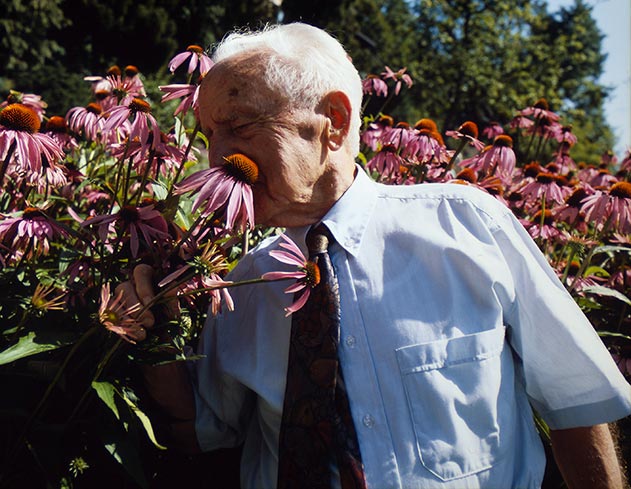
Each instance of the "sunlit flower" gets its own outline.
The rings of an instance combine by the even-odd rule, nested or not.
[[[143,144],[147,144],[150,134],[150,125],[153,136],[153,141],[158,141],[160,138],[160,130],[157,122],[151,113],[151,107],[149,103],[142,99],[134,97],[128,105],[120,105],[113,108],[105,114],[106,120],[103,129],[106,132],[113,131],[117,129],[127,122],[129,117],[133,118],[127,137],[133,141],[136,137]]]
[[[391,144],[386,144],[367,162],[366,167],[372,172],[376,172],[383,178],[387,178],[395,173],[404,162],[406,161],[399,155],[395,146]]]
[[[511,181],[516,162],[516,157],[512,147],[512,138],[504,133],[496,137],[492,146],[488,146],[479,154],[467,159],[462,160],[459,164],[463,167],[470,167],[477,171],[487,175],[496,175],[501,178],[505,184],[509,184]]]
[[[555,202],[558,204],[563,204],[571,189],[559,185],[559,180],[555,174],[543,171],[538,173],[536,178],[522,186],[520,189],[521,194],[531,199],[540,201],[543,197],[547,202]]]
[[[128,236],[131,253],[133,257],[137,257],[142,236],[145,247],[151,248],[154,245],[163,242],[169,238],[167,222],[159,211],[155,210],[153,205],[137,207],[131,205],[127,205],[114,214],[103,215],[87,218],[81,225],[85,227],[97,226],[97,232],[102,242],[109,243],[108,238],[111,233],[117,228]]]
[[[380,138],[381,145],[387,145],[394,146],[398,150],[406,147],[414,133],[406,122],[399,122],[394,126],[383,132]]]
[[[388,87],[386,82],[382,79],[375,75],[369,74],[366,78],[362,80],[363,93],[369,95],[373,94],[379,97],[386,97],[388,93]]]
[[[399,94],[403,82],[409,88],[412,86],[413,82],[409,74],[405,73],[407,68],[402,68],[396,72],[387,66],[385,66],[385,71],[381,73],[382,78],[385,80],[391,79],[396,81],[395,89],[394,91],[395,95]]]
[[[560,231],[554,226],[554,217],[550,209],[547,209],[543,211],[540,210],[535,213],[530,220],[520,220],[533,239],[541,238],[545,240],[558,237],[560,235]]]
[[[173,84],[171,85],[167,85],[159,86],[159,88],[164,94],[161,99],[162,103],[182,97],[182,100],[173,113],[176,117],[179,113],[186,114],[190,108],[193,108],[195,114],[197,112],[197,108],[199,92],[199,85],[179,84]]]
[[[234,154],[224,158],[225,162],[221,165],[193,173],[177,185],[176,194],[183,194],[189,192],[198,194],[193,204],[193,212],[202,206],[204,214],[210,214],[225,208],[225,221],[228,229],[238,228],[245,229],[248,223],[254,225],[254,213],[252,187],[258,179],[258,166],[249,158],[242,154]]]
[[[586,219],[591,220],[603,226],[607,225],[615,231],[623,233],[631,233],[631,183],[627,182],[617,182],[607,191],[597,190],[591,195],[582,200],[583,205],[582,209],[585,213]]]
[[[48,254],[50,247],[50,243],[60,236],[67,236],[66,231],[40,209],[32,207],[28,207],[18,217],[4,217],[0,222],[0,240],[5,246],[13,251],[15,257],[17,252],[24,253],[27,258],[36,257]]]
[[[560,143],[566,143],[570,146],[573,146],[577,141],[576,135],[572,133],[572,126],[563,126],[559,125],[554,129],[553,133],[553,137]]]
[[[200,74],[204,75],[211,69],[214,64],[210,57],[205,53],[203,48],[197,45],[189,45],[186,51],[177,54],[171,59],[168,66],[171,73],[174,73],[177,68],[188,60],[187,74],[192,74],[199,65]]]
[[[303,307],[310,295],[311,289],[320,283],[320,271],[317,264],[309,261],[298,247],[290,238],[284,234],[280,236],[284,242],[279,243],[279,246],[288,251],[278,250],[273,250],[269,252],[270,256],[283,263],[296,266],[298,270],[292,271],[284,271],[268,272],[262,275],[263,280],[271,280],[296,279],[295,283],[286,288],[284,292],[294,294],[300,291],[303,291],[294,303],[284,309],[287,316]]]
[[[78,147],[78,144],[74,137],[69,133],[67,124],[65,118],[58,116],[51,116],[46,123],[44,132],[59,144],[59,146],[65,150],[70,151]]]
[[[125,68],[124,76],[120,69],[116,66],[112,67],[108,71],[107,79],[111,86],[112,95],[119,105],[127,105],[131,103],[134,98],[141,98],[146,96],[144,86],[140,78],[138,69],[134,66],[130,65]]]
[[[361,133],[361,141],[373,151],[377,151],[384,137],[384,133],[390,130],[394,124],[393,118],[382,114],[378,119],[368,125],[368,127]]]
[[[75,107],[69,110],[66,115],[66,120],[71,131],[77,134],[83,135],[89,141],[95,141],[99,140],[106,120],[101,117],[102,111],[101,105],[97,103],[90,103],[84,107]]]
[[[582,209],[582,202],[586,197],[595,191],[589,186],[585,184],[585,185],[575,188],[570,195],[566,197],[565,202],[554,210],[554,215],[557,220],[564,221],[571,225],[575,226],[579,218],[582,214],[581,207]]]
[[[484,128],[482,132],[483,136],[489,140],[493,140],[499,135],[505,132],[501,124],[497,122],[492,122]]]
[[[102,286],[100,296],[100,305],[98,311],[98,320],[107,329],[117,334],[126,341],[133,344],[146,338],[146,331],[141,324],[136,318],[142,307],[139,303],[132,306],[128,307],[124,303],[122,290],[112,297],[110,293],[110,284],[107,283]]]
[[[13,90],[10,90],[6,100],[0,104],[0,110],[11,104],[21,104],[33,110],[37,115],[41,122],[48,104],[42,100],[41,96],[34,94],[18,92]]]
[[[528,116],[533,118],[536,120],[547,120],[553,122],[557,122],[560,118],[558,114],[549,110],[549,104],[545,98],[541,98],[536,101],[534,105],[526,108],[520,111],[519,113],[524,116]]]
[[[168,275],[158,283],[158,287],[166,287],[193,269],[195,274],[177,287],[178,293],[190,302],[193,293],[202,294],[206,293],[210,295],[210,308],[213,315],[217,314],[221,311],[222,299],[230,311],[234,310],[234,304],[227,288],[234,282],[224,280],[222,276],[228,269],[227,259],[215,243],[208,241],[189,262]]]
[[[60,161],[64,156],[64,152],[58,143],[48,135],[38,132],[41,125],[38,115],[30,108],[21,104],[9,104],[0,113],[0,159],[3,160],[16,158],[21,168],[36,172],[41,172],[43,158],[50,162]],[[9,155],[9,151],[14,152]]]
[[[429,119],[423,119],[416,124],[413,132],[407,144],[403,149],[402,155],[409,159],[414,160],[420,164],[425,164],[430,162],[439,163],[447,163],[450,158],[450,151],[447,150],[444,144],[443,139],[433,123],[429,124],[422,121],[429,121]]]
[[[453,131],[446,131],[445,135],[455,139],[464,140],[468,141],[471,146],[475,147],[479,151],[485,148],[485,144],[478,139],[478,128],[476,124],[471,121],[465,121],[457,130]]]

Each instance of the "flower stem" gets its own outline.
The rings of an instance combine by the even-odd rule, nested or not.
[[[165,200],[167,200],[171,197],[174,190],[179,177],[184,168],[186,162],[194,141],[200,129],[200,124],[201,123],[197,122],[194,128],[188,145],[183,156],[182,155],[182,160],[172,180],[167,196]]]

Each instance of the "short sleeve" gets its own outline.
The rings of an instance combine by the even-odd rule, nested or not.
[[[610,422],[631,414],[631,387],[620,372],[594,328],[558,278],[544,256],[524,228],[510,212],[505,212],[495,233],[496,240],[512,276],[514,287],[514,302],[505,315],[511,345],[516,354],[517,367],[532,405],[553,430]]]

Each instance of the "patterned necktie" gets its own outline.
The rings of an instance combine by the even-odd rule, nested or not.
[[[323,224],[309,231],[306,242],[309,250],[309,260],[317,264],[320,274],[320,282],[312,289],[306,304],[293,314],[290,343],[287,380],[279,442],[279,458],[278,489],[331,488],[332,466],[339,468],[342,489],[358,489],[366,487],[357,437],[350,411],[337,354],[340,332],[340,305],[338,284],[327,249],[331,235]]]

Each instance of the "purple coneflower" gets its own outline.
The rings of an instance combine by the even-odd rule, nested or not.
[[[510,184],[511,182],[516,162],[516,157],[512,147],[512,138],[504,133],[496,137],[492,146],[487,146],[482,152],[475,156],[461,161],[460,165],[464,167],[470,167],[477,171],[487,175],[496,175],[501,178],[505,184]]]
[[[382,179],[386,179],[396,173],[400,166],[405,163],[405,160],[399,155],[396,147],[391,144],[386,144],[367,162],[366,166],[368,170],[377,172]]]
[[[263,280],[278,280],[295,278],[296,282],[285,289],[284,293],[291,293],[293,294],[302,290],[303,292],[294,303],[284,309],[287,316],[303,307],[310,295],[311,289],[320,283],[320,271],[317,264],[309,261],[298,247],[290,238],[283,234],[281,237],[284,242],[279,243],[279,246],[289,251],[277,250],[269,251],[269,255],[281,262],[298,267],[297,271],[286,271],[268,272],[262,275]]]
[[[505,132],[501,124],[497,122],[492,122],[484,128],[482,132],[483,136],[489,140],[493,140],[499,135]]]
[[[0,241],[7,247],[12,250],[14,257],[25,255],[26,258],[37,257],[47,254],[50,249],[50,242],[58,237],[67,235],[66,231],[40,209],[32,207],[28,207],[18,217],[6,217],[0,221]]]
[[[66,294],[64,291],[60,291],[56,285],[49,285],[45,286],[40,282],[36,287],[30,301],[33,308],[39,311],[64,310],[66,302]]]
[[[196,115],[197,110],[199,91],[199,85],[181,84],[174,84],[170,85],[166,85],[157,87],[164,93],[161,99],[162,103],[182,97],[182,100],[174,112],[176,117],[179,113],[186,114],[191,107]]]
[[[363,93],[367,95],[371,95],[373,94],[379,97],[386,97],[388,93],[388,88],[387,84],[384,80],[373,74],[369,74],[362,82]]]
[[[227,271],[228,267],[225,256],[213,241],[208,241],[204,246],[200,248],[191,261],[173,272],[160,281],[158,287],[165,287],[192,269],[196,270],[197,274],[176,287],[179,293],[194,306],[194,301],[191,300],[191,295],[197,295],[209,292],[211,303],[210,308],[213,315],[217,314],[221,311],[222,299],[230,311],[234,310],[234,304],[227,288],[234,282],[224,280],[221,275]]]
[[[460,140],[468,141],[470,145],[474,147],[479,151],[485,148],[485,144],[478,139],[478,127],[474,122],[470,121],[466,121],[456,130],[450,131],[445,132],[446,136],[452,137],[452,138]]]
[[[522,186],[519,190],[522,195],[533,200],[540,200],[544,198],[546,202],[556,202],[558,205],[564,203],[566,198],[571,190],[567,187],[561,186],[559,176],[549,172],[542,171],[538,173],[534,179]]]
[[[16,158],[22,168],[35,172],[41,172],[43,158],[50,162],[56,162],[61,160],[65,155],[59,144],[47,134],[38,132],[41,125],[40,119],[34,110],[22,104],[9,104],[0,113],[0,159],[4,162],[0,171],[0,184],[10,162]]]
[[[245,229],[248,224],[254,225],[254,212],[252,188],[258,178],[258,166],[249,158],[242,154],[234,154],[224,158],[225,162],[218,166],[196,172],[186,178],[176,186],[176,194],[197,193],[192,210],[196,210],[202,205],[204,214],[210,214],[225,208],[226,225],[228,229]]]
[[[210,57],[206,55],[203,48],[197,45],[189,45],[185,51],[177,54],[170,61],[168,67],[172,74],[178,67],[188,60],[188,64],[187,73],[189,74],[193,73],[198,66],[201,75],[205,75],[210,70],[214,64]]]
[[[395,95],[399,94],[403,82],[409,88],[412,86],[413,82],[409,74],[405,73],[407,68],[402,68],[396,72],[387,66],[385,66],[385,71],[380,74],[384,80],[391,79],[396,81],[395,89],[394,91]]]
[[[115,107],[105,114],[106,120],[103,129],[106,132],[114,131],[125,124],[130,116],[133,117],[129,131],[128,138],[133,141],[136,137],[143,144],[147,144],[150,134],[149,127],[150,125],[153,136],[153,143],[159,141],[160,137],[160,130],[157,122],[151,113],[151,107],[149,103],[140,98],[133,98],[128,105],[120,105]]]
[[[102,286],[100,296],[100,304],[98,312],[98,318],[100,323],[107,329],[117,334],[126,341],[133,344],[146,338],[146,331],[141,324],[136,318],[142,307],[139,303],[127,308],[123,300],[123,292],[122,290],[113,297],[110,295],[110,284],[107,283]]]
[[[46,123],[44,132],[50,136],[54,140],[58,143],[60,147],[67,151],[70,151],[78,147],[78,144],[74,137],[69,132],[67,123],[64,117],[58,116],[51,116]]]
[[[606,192],[598,190],[591,195],[582,200],[582,209],[585,213],[587,220],[592,220],[602,226],[606,224],[611,227],[612,225],[614,231],[620,232],[626,234],[631,233],[631,183],[627,182],[617,182]]]
[[[5,101],[0,104],[0,110],[11,104],[21,104],[30,108],[37,114],[37,115],[41,122],[48,104],[42,100],[41,96],[35,94],[23,93],[11,90]]]
[[[102,242],[108,243],[108,237],[113,229],[117,227],[121,228],[123,232],[128,233],[130,248],[133,257],[138,256],[141,235],[147,248],[158,242],[164,241],[169,238],[168,227],[166,221],[160,212],[154,209],[153,205],[137,207],[131,205],[127,205],[114,214],[102,215],[88,218],[80,224],[84,227],[91,226],[98,226],[97,232]]]
[[[70,109],[66,115],[66,119],[68,126],[74,133],[82,135],[89,141],[98,141],[102,134],[105,121],[101,116],[102,112],[102,105],[93,102],[84,107],[75,107]]]

